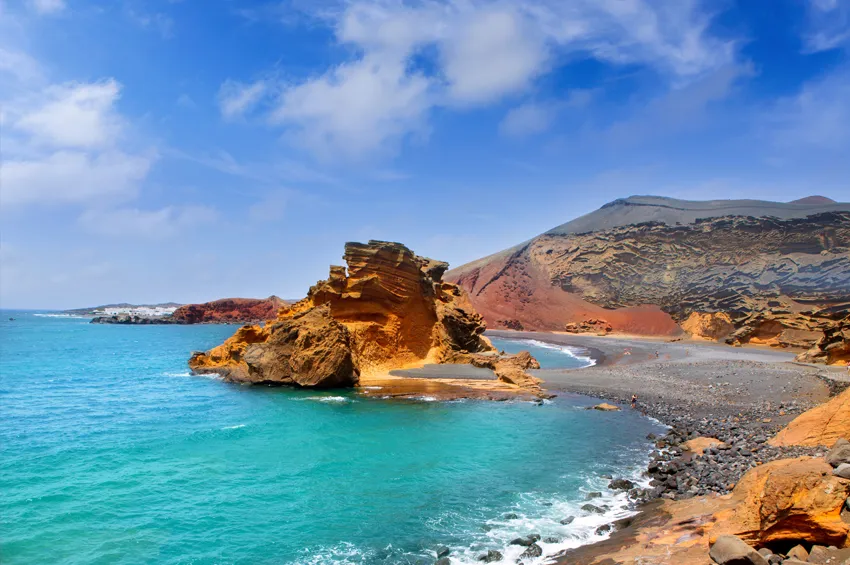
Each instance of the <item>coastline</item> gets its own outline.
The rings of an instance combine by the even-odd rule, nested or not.
[[[651,488],[629,491],[637,514],[613,524],[614,531],[606,539],[569,550],[555,557],[558,565],[620,562],[642,559],[671,563],[686,561],[710,563],[703,533],[712,521],[712,514],[731,505],[727,495],[748,470],[774,460],[803,456],[823,456],[824,448],[772,447],[765,443],[797,415],[822,403],[850,385],[850,379],[841,369],[796,363],[791,352],[760,347],[740,348],[708,342],[643,338],[631,336],[597,336],[530,332],[496,331],[487,333],[508,339],[525,339],[584,348],[597,364],[578,370],[538,370],[533,373],[543,380],[543,388],[554,393],[575,393],[615,402],[627,411],[631,394],[639,394],[638,410],[669,427],[668,435],[658,440],[647,470]],[[685,449],[686,441],[700,437],[718,438],[726,447],[710,450],[710,464]]]

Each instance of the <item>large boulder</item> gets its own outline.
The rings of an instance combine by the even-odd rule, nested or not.
[[[850,443],[847,439],[841,438],[836,441],[826,457],[827,462],[834,467],[838,467],[843,464],[850,464]]]
[[[773,438],[768,442],[774,446],[825,446],[830,447],[840,438],[850,438],[850,389],[848,389],[829,401],[800,415],[791,422]]]
[[[715,516],[717,522],[711,533],[712,540],[726,534],[736,535],[751,545],[760,546],[789,543],[821,544],[842,547],[847,544],[850,526],[841,519],[842,508],[850,492],[850,482],[833,476],[831,467],[823,458],[804,458],[777,460],[752,469],[743,476],[731,494],[733,505]]]
[[[768,565],[767,560],[760,554],[738,537],[731,535],[724,535],[719,537],[711,546],[709,553],[712,560],[719,565]]]
[[[244,328],[223,345],[230,353],[219,365],[215,361],[222,358],[214,353],[194,355],[190,361],[190,367],[197,372],[213,371],[221,373],[226,379],[237,382],[274,385],[294,385],[306,387],[325,388],[347,387],[357,384],[358,373],[354,365],[350,349],[348,329],[332,318],[327,307],[310,310],[291,318],[274,323],[268,330],[250,327]],[[265,340],[242,345],[237,341],[239,334],[243,337],[265,335]]]

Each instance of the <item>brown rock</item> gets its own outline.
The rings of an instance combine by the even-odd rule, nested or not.
[[[801,545],[796,545],[790,550],[786,554],[788,558],[797,559],[803,562],[807,561],[809,555],[807,550]]]
[[[721,446],[726,445],[716,438],[706,437],[698,437],[687,441],[682,446],[683,448],[696,454],[702,454],[707,448]]]
[[[767,565],[767,560],[760,554],[738,537],[731,535],[724,535],[717,538],[711,545],[709,553],[712,560],[719,565]]]
[[[773,438],[768,442],[774,446],[789,446],[793,445],[808,446],[815,446],[822,445],[830,447],[841,437],[850,437],[850,388],[842,393],[827,402],[800,415],[792,421]]]
[[[606,403],[602,403],[591,407],[595,410],[604,411],[620,411],[621,409],[617,406],[610,404]]]
[[[486,357],[501,379],[522,386],[537,387],[538,381],[525,373],[525,369],[540,367],[528,353],[507,357],[499,357],[483,335],[485,325],[460,288],[440,280],[448,264],[414,255],[407,247],[397,243],[371,241],[367,244],[347,243],[345,249],[346,267],[331,267],[329,278],[314,285],[304,300],[280,308],[275,320],[263,327],[245,326],[220,346],[208,352],[193,355],[189,367],[198,372],[219,372],[232,381],[268,384],[283,384],[314,387],[342,387],[356,384],[361,373],[382,373],[397,368],[429,362],[472,362],[473,356]]]
[[[274,319],[278,311],[286,302],[276,296],[271,296],[265,299],[228,298],[200,304],[190,304],[179,307],[170,317],[175,321],[181,323],[193,324],[204,323],[236,323],[259,322]]]
[[[731,496],[734,506],[715,515],[717,523],[711,533],[712,540],[724,534],[734,534],[752,545],[761,546],[793,541],[815,544],[835,545],[841,547],[847,545],[850,526],[841,519],[841,509],[850,491],[850,482],[832,476],[832,469],[823,459],[799,458],[773,461],[750,470],[744,475],[735,488]]]
[[[824,329],[822,337],[807,351],[798,355],[795,359],[800,362],[834,364],[839,365],[850,365],[850,315],[844,319]]]
[[[702,339],[713,340],[719,340],[725,338],[736,329],[729,315],[723,312],[704,313],[692,312],[688,318],[681,325],[682,329],[693,337]]]

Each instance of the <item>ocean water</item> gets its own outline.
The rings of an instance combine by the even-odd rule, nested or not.
[[[644,436],[660,428],[630,410],[614,414],[583,409],[594,401],[581,397],[560,397],[548,403],[420,402],[365,399],[352,392],[325,392],[241,386],[189,374],[185,363],[191,351],[215,346],[235,330],[232,326],[129,326],[89,325],[87,319],[57,318],[3,310],[0,333],[0,561],[5,564],[193,564],[432,564],[436,546],[450,546],[452,563],[475,563],[478,554],[497,548],[511,561],[523,548],[507,545],[514,536],[536,533],[559,540],[542,544],[547,554],[602,538],[594,534],[598,525],[629,513],[624,497],[607,492],[602,474],[637,477],[650,448]],[[588,491],[605,493],[592,503],[610,507],[604,517],[580,511]],[[567,527],[558,522],[570,515],[578,517]]]
[[[571,369],[592,366],[595,362],[587,351],[579,347],[547,343],[532,339],[490,338],[491,343],[499,350],[514,354],[524,350],[529,351],[538,361],[543,369]]]

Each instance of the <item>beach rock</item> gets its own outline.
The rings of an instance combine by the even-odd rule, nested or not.
[[[629,480],[620,478],[622,479],[617,479],[609,483],[608,488],[614,490],[629,490],[635,487],[633,482]]]
[[[809,552],[801,545],[797,545],[785,553],[788,558],[789,558],[798,560],[804,562],[808,560]]]
[[[586,500],[591,500],[602,497],[604,495],[600,492],[588,492],[586,496]]]
[[[768,565],[767,560],[755,550],[739,538],[732,535],[719,536],[711,545],[709,554],[712,560],[719,565]]]
[[[604,513],[604,510],[601,508],[591,504],[586,504],[581,507],[581,511],[582,510],[589,513],[602,514]]]
[[[850,480],[850,464],[846,463],[843,463],[834,469],[833,474],[838,477]]]
[[[541,547],[535,543],[533,543],[521,554],[519,558],[522,562],[524,560],[533,559],[542,556],[543,552]]]
[[[725,444],[716,438],[706,437],[697,437],[687,441],[682,444],[682,449],[688,450],[696,454],[702,454],[707,449],[714,447],[718,447]]]
[[[591,407],[595,410],[604,411],[617,411],[621,410],[619,407],[608,403],[602,403]]]
[[[523,537],[521,538],[516,538],[510,541],[509,545],[525,546],[526,547],[530,546],[537,541],[528,537]]]
[[[436,560],[434,565],[451,565],[451,560],[447,557],[443,557]]]
[[[494,550],[488,550],[487,554],[482,555],[478,557],[478,561],[481,561],[487,563],[497,562],[503,560],[503,556],[501,552]]]
[[[599,526],[595,531],[596,534],[599,535],[603,534],[608,533],[613,529],[612,525],[608,524],[606,524]]]
[[[519,516],[515,513],[508,513],[504,515],[504,519],[507,520],[515,520],[519,518]]]
[[[575,517],[574,516],[570,516],[566,518],[559,521],[561,522],[558,522],[562,525],[568,525],[572,523],[575,519]]]
[[[732,493],[734,508],[715,514],[716,523],[711,532],[712,540],[726,534],[734,534],[751,544],[759,546],[770,546],[778,543],[803,542],[808,544],[845,545],[850,528],[841,518],[840,513],[846,499],[850,493],[850,482],[834,477],[831,468],[822,458],[804,458],[776,460],[754,468],[747,472],[739,482]]]
[[[445,546],[439,546],[435,551],[437,559],[438,558],[447,557],[450,553],[451,549]]]
[[[826,457],[827,462],[834,467],[838,467],[843,464],[850,464],[850,442],[843,438],[841,438],[836,441]]]
[[[828,402],[805,412],[798,416],[770,440],[769,444],[773,446],[822,446],[831,447],[841,438],[850,438],[850,387]]]
[[[445,362],[449,356],[495,351],[482,335],[486,327],[460,288],[441,279],[447,264],[416,256],[406,247],[397,243],[371,241],[367,244],[346,243],[344,258],[348,267],[331,267],[329,278],[312,286],[306,298],[294,304],[282,306],[266,327],[253,326],[241,329],[222,345],[206,353],[191,356],[190,367],[197,372],[219,372],[232,381],[262,384],[287,384],[312,387],[346,387],[356,385],[359,375],[383,373],[391,369],[425,362]],[[519,366],[533,366],[537,362],[528,354],[509,361],[510,367],[520,373]]]

